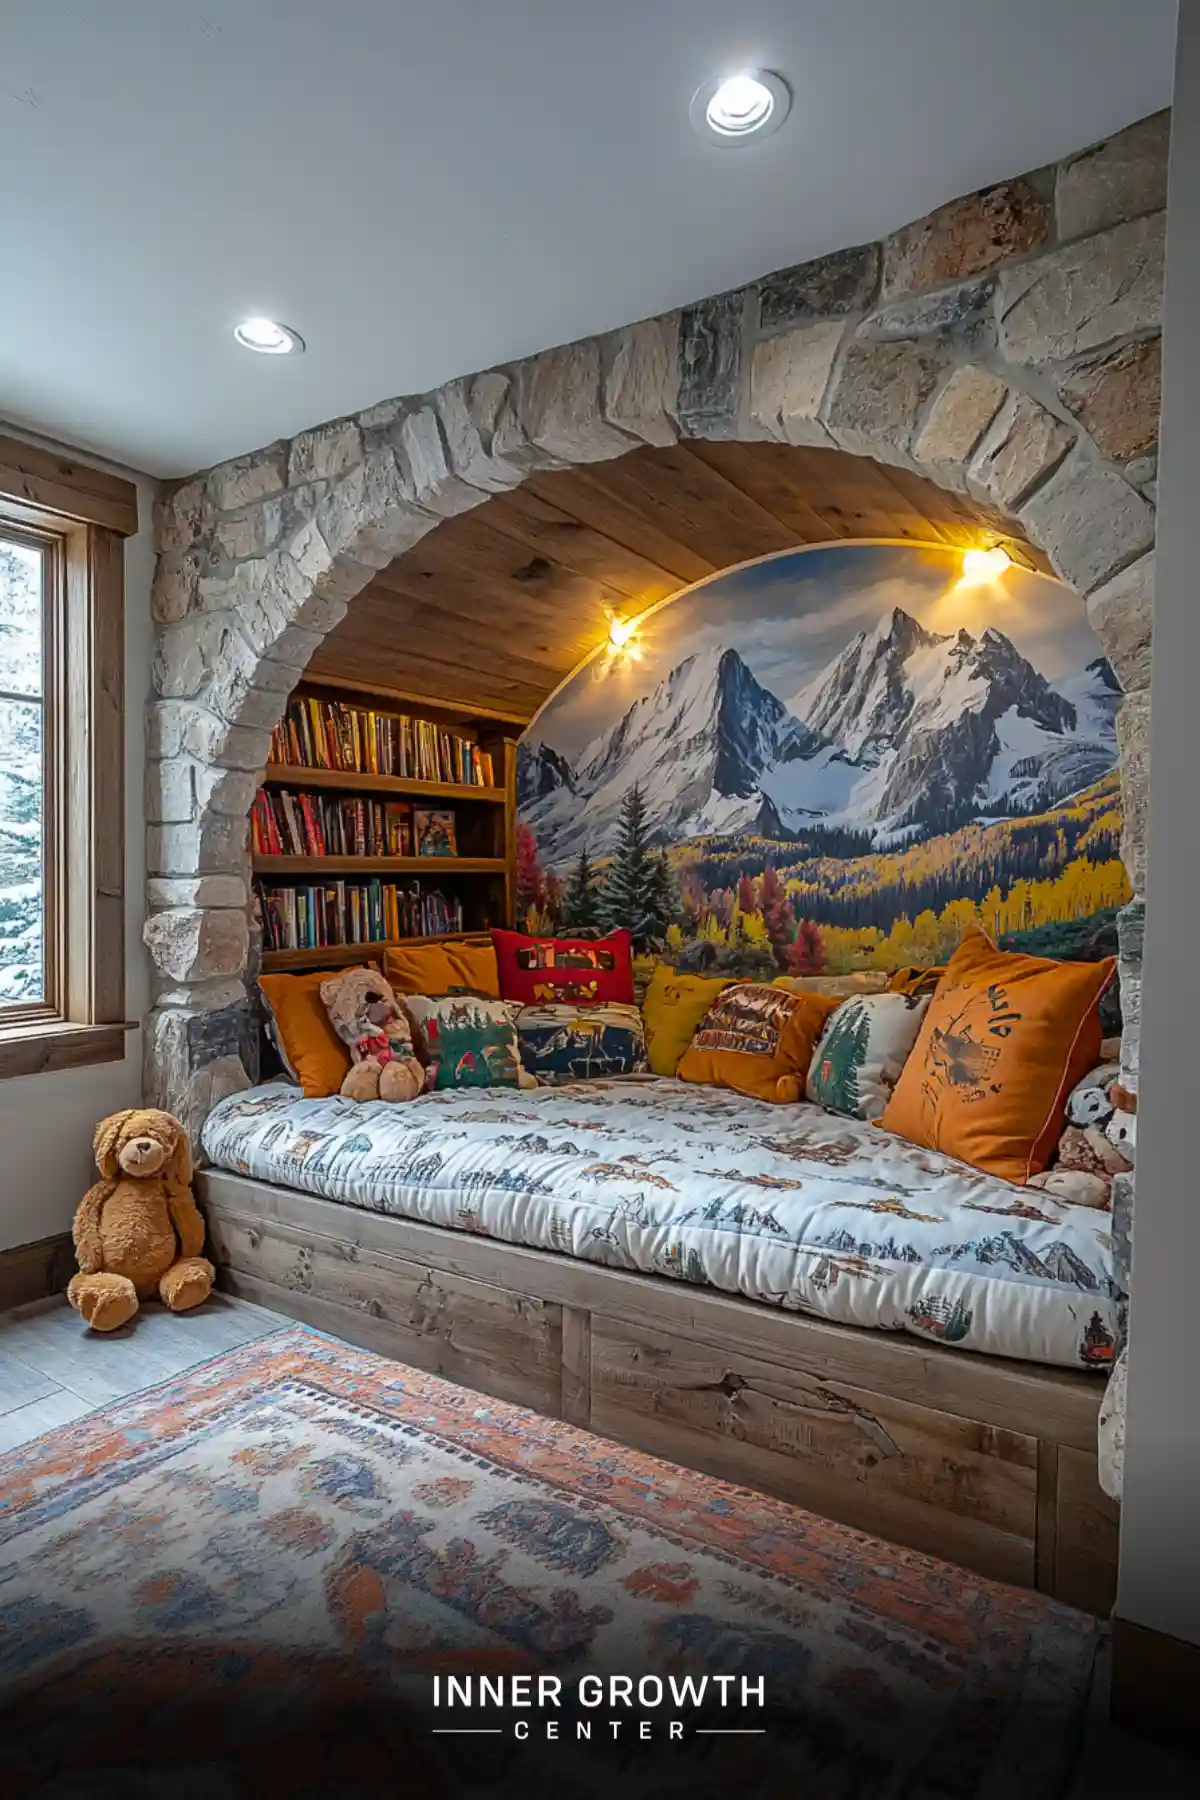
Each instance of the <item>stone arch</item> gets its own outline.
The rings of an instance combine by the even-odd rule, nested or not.
[[[172,487],[157,504],[156,641],[148,716],[148,944],[156,997],[146,1030],[147,1093],[184,1117],[194,1134],[215,1099],[247,1082],[254,1034],[246,982],[250,953],[247,815],[285,699],[321,640],[372,576],[444,520],[539,472],[610,459],[638,447],[694,438],[730,438],[839,449],[923,474],[1045,552],[1061,578],[1078,591],[1126,692],[1120,722],[1125,818],[1124,855],[1136,895],[1143,891],[1159,328],[1167,115],[1160,115],[1067,162],[954,202],[886,239],[780,272],[729,294],[322,425]],[[1135,1084],[1141,899],[1123,915],[1122,980],[1128,1022],[1125,1079]]]

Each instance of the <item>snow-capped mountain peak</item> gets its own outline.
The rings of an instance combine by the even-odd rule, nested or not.
[[[682,660],[583,751],[574,769],[545,745],[522,746],[522,810],[553,866],[568,861],[584,843],[594,856],[611,850],[622,800],[636,782],[646,799],[650,829],[662,843],[749,831],[789,837],[823,824],[856,830],[880,847],[953,829],[969,819],[1032,811],[1080,790],[1107,772],[1115,760],[1115,710],[1120,694],[1102,657],[1075,676],[1050,684],[1000,629],[934,633],[896,606],[871,629],[859,632],[786,706],[761,683],[735,649],[715,645]]]

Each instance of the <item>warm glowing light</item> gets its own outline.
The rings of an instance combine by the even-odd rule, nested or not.
[[[985,549],[979,548],[969,549],[964,553],[962,575],[965,582],[973,584],[996,579],[1010,566],[1012,560],[1007,551],[1000,545]]]
[[[610,619],[609,630],[609,645],[612,650],[620,651],[629,646],[637,630],[637,622],[615,616]]]
[[[242,347],[260,354],[275,355],[284,355],[304,352],[304,344],[298,333],[286,326],[265,317],[253,317],[241,321],[234,329],[233,336]]]

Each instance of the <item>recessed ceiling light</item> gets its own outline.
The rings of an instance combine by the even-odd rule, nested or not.
[[[792,98],[788,84],[772,71],[756,70],[710,79],[695,92],[689,110],[693,127],[705,140],[727,146],[760,140],[778,130],[788,115]]]
[[[302,353],[305,347],[302,338],[290,328],[265,317],[254,317],[243,320],[234,328],[235,340],[245,348],[260,354],[281,355]]]

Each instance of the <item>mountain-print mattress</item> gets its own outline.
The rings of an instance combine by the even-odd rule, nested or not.
[[[217,1167],[350,1205],[635,1271],[681,1279],[836,1322],[897,1331],[960,1348],[1070,1367],[1109,1367],[1117,1315],[1108,1213],[1059,1204],[1043,1192],[1015,1187],[866,1124],[826,1114],[812,1105],[774,1106],[720,1090],[649,1078],[600,1080],[539,1090],[450,1090],[400,1104],[305,1099],[281,1082],[245,1091],[218,1104],[203,1127],[204,1150]]]

